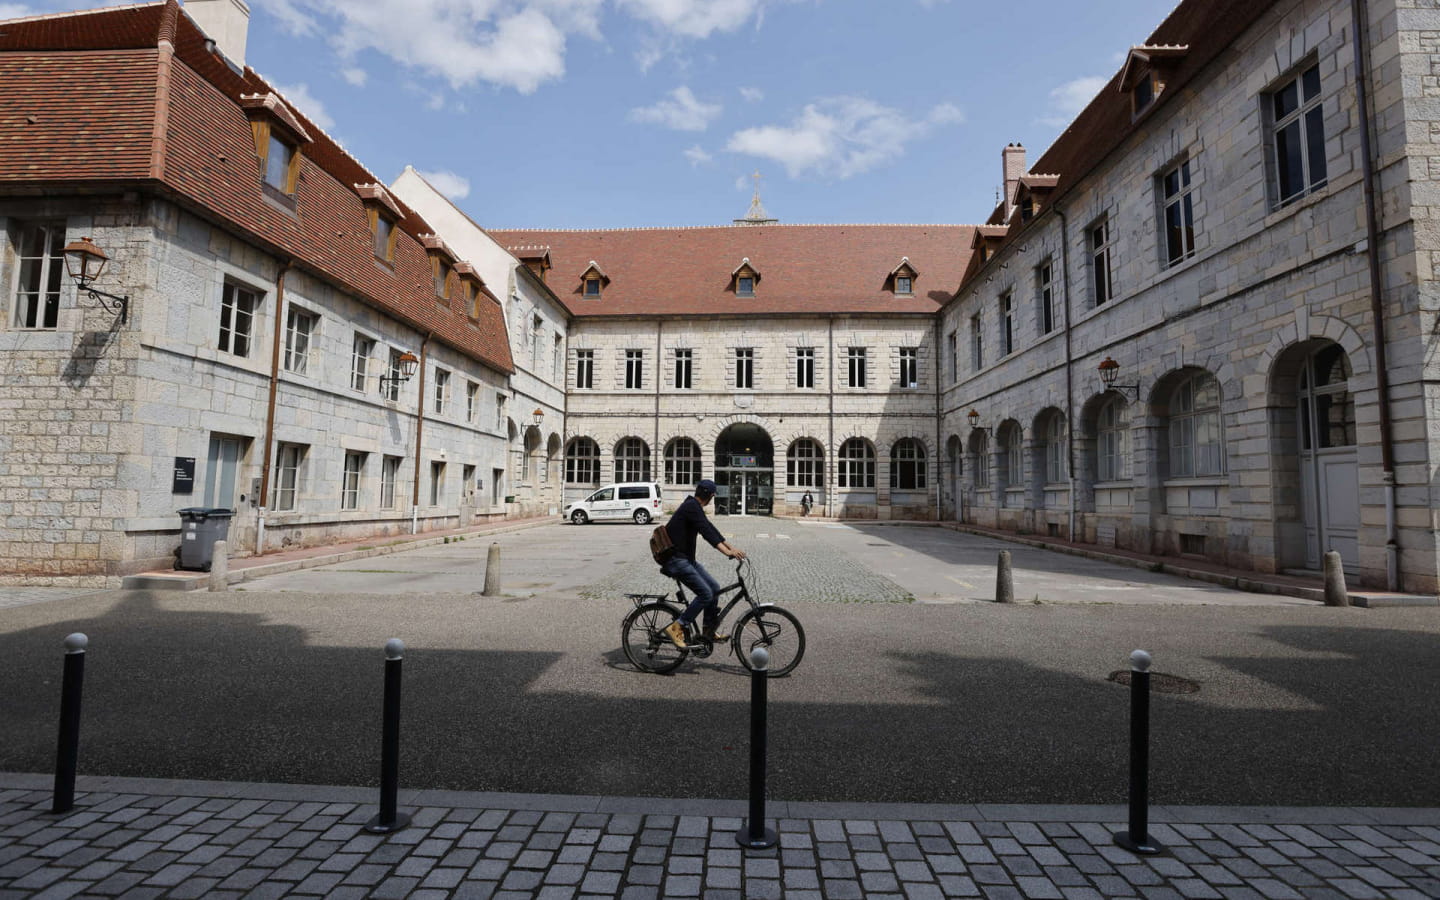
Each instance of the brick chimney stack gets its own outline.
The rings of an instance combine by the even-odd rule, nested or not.
[[[1002,152],[1004,187],[1005,221],[1008,221],[1015,208],[1019,180],[1026,172],[1026,151],[1020,143],[1016,142],[1007,145]]]
[[[186,0],[182,8],[228,60],[240,67],[244,66],[250,14],[249,6],[242,0]]]

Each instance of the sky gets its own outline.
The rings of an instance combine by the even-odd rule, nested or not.
[[[763,205],[781,223],[978,223],[994,208],[1004,145],[1022,142],[1032,163],[1173,8],[1175,0],[641,0],[251,0],[247,62],[385,182],[411,164],[482,226],[493,228],[599,228],[718,225],[746,215],[757,180]],[[95,7],[95,0],[0,0],[0,18]]]

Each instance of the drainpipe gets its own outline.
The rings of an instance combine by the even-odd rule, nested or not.
[[[426,361],[429,343],[434,334],[430,331],[422,341],[420,354],[416,436],[415,441],[415,468],[413,481],[412,504],[412,534],[418,534],[418,505],[420,493],[420,475],[422,463],[421,455],[425,402]]]
[[[663,473],[663,449],[660,445],[660,418],[661,384],[663,377],[662,339],[663,319],[656,318],[656,348],[654,372],[655,387],[654,394],[654,422],[651,460],[653,481],[659,482]]]
[[[826,364],[827,368],[826,381],[828,400],[828,433],[827,466],[830,476],[830,487],[825,491],[827,517],[834,517],[835,513],[833,500],[836,489],[836,471],[834,461],[837,450],[834,441],[834,417],[835,413],[834,402],[834,317],[827,319],[827,351]]]
[[[256,538],[254,552],[256,556],[263,555],[266,525],[267,500],[269,496],[274,438],[274,427],[277,401],[285,296],[285,282],[287,274],[293,267],[293,261],[288,259],[280,265],[276,278],[276,296],[272,343],[272,357],[268,391],[267,410],[262,459],[262,473],[258,512]]]
[[[1396,483],[1391,412],[1389,404],[1389,384],[1383,302],[1380,251],[1380,231],[1374,183],[1377,177],[1370,134],[1371,122],[1367,84],[1369,67],[1366,46],[1369,35],[1364,23],[1368,15],[1365,0],[1351,0],[1352,32],[1355,62],[1355,88],[1359,114],[1370,284],[1371,312],[1374,334],[1383,484],[1385,496],[1386,560],[1386,582],[1388,591],[1399,590],[1399,552],[1396,515]]]
[[[1064,289],[1064,335],[1067,433],[1067,464],[1069,505],[1067,538],[1075,543],[1077,489],[1075,473],[1075,430],[1077,426],[1074,414],[1073,393],[1072,338],[1070,303],[1070,280],[1068,260],[1068,219],[1063,209],[1056,205],[1055,210],[1060,219],[1061,229],[1062,284]]]
[[[935,384],[936,413],[935,422],[936,448],[935,455],[936,487],[935,520],[942,521],[943,492],[944,476],[941,462],[942,440],[941,402],[940,397],[941,369],[943,364],[942,331],[941,313],[934,319],[935,363],[933,369]],[[948,466],[949,461],[947,453],[945,461]]]

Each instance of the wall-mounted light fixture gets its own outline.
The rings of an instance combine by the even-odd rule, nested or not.
[[[88,237],[84,237],[67,245],[63,250],[68,273],[82,291],[106,309],[118,315],[120,324],[125,324],[128,317],[128,296],[120,296],[97,290],[91,284],[101,276],[109,260],[109,256]]]
[[[537,407],[532,414],[532,424],[538,428],[542,425],[544,417],[544,413],[543,409]]]
[[[415,374],[418,368],[419,360],[414,354],[408,351],[404,351],[394,361],[398,374],[389,374],[381,375],[379,379],[382,391],[385,384],[391,382],[402,384],[409,381]]]
[[[1120,364],[1108,356],[1097,366],[1105,390],[1119,392],[1123,395],[1130,394],[1132,400],[1138,401],[1139,389],[1139,384],[1116,384]]]
[[[972,429],[984,432],[988,432],[988,428],[980,424],[980,414],[976,409],[972,408],[966,415],[969,424]]]

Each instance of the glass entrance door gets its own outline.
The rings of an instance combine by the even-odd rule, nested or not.
[[[773,510],[773,472],[768,470],[761,471],[732,469],[723,469],[716,472],[717,492],[715,503],[715,513],[730,515],[771,515]]]

